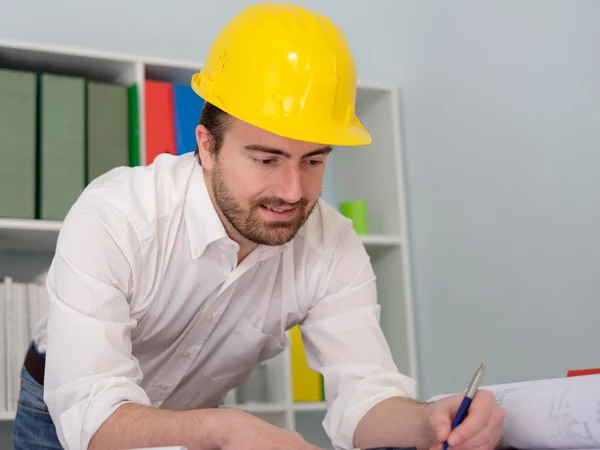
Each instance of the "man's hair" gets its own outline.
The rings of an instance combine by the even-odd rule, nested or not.
[[[199,124],[204,126],[208,130],[211,135],[210,144],[210,151],[216,155],[218,155],[223,143],[225,134],[231,122],[231,116],[216,106],[208,102],[205,102],[199,120]],[[198,157],[198,160],[201,166],[202,164],[199,154],[198,145],[196,145],[195,153]]]

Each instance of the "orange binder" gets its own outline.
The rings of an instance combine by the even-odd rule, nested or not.
[[[170,83],[156,80],[145,80],[145,126],[146,148],[146,165],[151,164],[158,155],[165,153],[176,154],[175,124],[174,117],[173,87]]]

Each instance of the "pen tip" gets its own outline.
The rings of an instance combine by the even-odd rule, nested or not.
[[[472,398],[475,394],[479,387],[481,381],[485,373],[486,363],[482,363],[473,377],[471,383],[467,389],[466,394],[468,397]]]

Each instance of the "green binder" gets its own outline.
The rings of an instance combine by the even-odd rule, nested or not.
[[[53,220],[63,220],[70,208],[80,195],[85,186],[85,79],[78,77],[43,73],[39,78],[40,93],[39,114],[39,180],[38,184],[39,218]]]
[[[129,117],[129,164],[133,167],[141,165],[139,142],[139,120],[138,89],[137,83],[128,87],[128,97],[129,103],[128,107]]]
[[[0,217],[5,217],[27,219],[34,219],[36,200],[35,196],[36,174],[36,129],[37,125],[36,108],[36,75],[30,72],[0,69]]]
[[[87,178],[89,183],[99,176],[116,167],[129,166],[129,108],[128,87],[115,84],[92,81],[88,81],[87,88]]]

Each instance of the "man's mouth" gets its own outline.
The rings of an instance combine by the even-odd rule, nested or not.
[[[284,206],[271,206],[261,205],[261,210],[270,218],[278,220],[289,220],[295,216],[297,207],[288,205]]]
[[[283,212],[294,209],[294,207],[292,206],[284,206],[274,207],[265,205],[261,205],[264,207],[272,211],[279,212]]]

